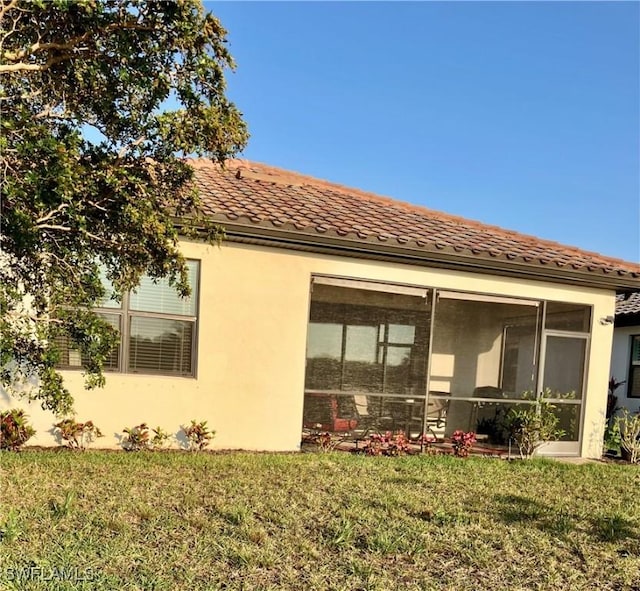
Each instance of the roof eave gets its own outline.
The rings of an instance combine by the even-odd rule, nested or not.
[[[640,312],[634,312],[636,313],[617,314],[615,317],[615,327],[627,327],[640,326]]]
[[[567,284],[577,286],[615,290],[619,292],[640,289],[640,280],[631,276],[622,276],[613,272],[608,275],[598,271],[593,272],[570,268],[549,266],[454,252],[437,251],[393,244],[375,243],[343,237],[323,235],[313,235],[302,231],[282,230],[265,226],[240,224],[219,220],[225,229],[228,240],[239,242],[328,254],[405,263],[416,265],[478,273],[490,273],[501,276]]]

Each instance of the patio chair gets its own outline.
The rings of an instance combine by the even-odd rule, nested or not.
[[[430,397],[427,406],[427,426],[430,428],[443,429],[446,424],[446,419],[450,401],[449,399],[437,398]],[[444,394],[449,395],[449,393],[437,393],[440,394]]]
[[[358,429],[360,438],[365,438],[371,433],[381,433],[392,428],[393,418],[389,413],[384,397],[380,396],[372,396],[364,394],[357,394],[353,396],[358,419]]]
[[[411,423],[410,438],[414,439],[420,436],[426,427],[426,434],[430,434],[437,439],[438,433],[443,434],[446,423],[450,400],[447,398],[433,398],[432,395],[443,396],[449,397],[451,393],[445,392],[439,392],[431,391],[427,407],[426,426],[424,422],[424,400],[415,405]]]

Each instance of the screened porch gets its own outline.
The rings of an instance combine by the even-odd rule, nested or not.
[[[354,446],[374,433],[402,433],[419,448],[426,441],[445,444],[456,430],[476,432],[480,445],[500,451],[509,445],[505,421],[510,409],[535,407],[542,397],[552,403],[565,434],[553,449],[563,453],[578,453],[591,317],[589,306],[436,289],[330,277],[313,277],[308,329],[303,420],[303,441],[310,433],[329,432],[340,438],[345,447]]]

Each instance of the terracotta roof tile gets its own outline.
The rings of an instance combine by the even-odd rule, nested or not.
[[[383,242],[390,246],[437,251],[449,249],[472,258],[484,257],[564,269],[568,272],[588,269],[592,273],[620,275],[640,279],[640,265],[567,246],[474,221],[383,197],[266,165],[243,160],[228,160],[223,167],[204,159],[188,159],[195,172],[195,182],[200,190],[204,212],[220,222],[246,220],[249,225],[253,224],[315,235],[331,234],[363,242]]]
[[[618,295],[616,299],[616,316],[623,315],[640,314],[640,292],[634,292],[636,293]]]

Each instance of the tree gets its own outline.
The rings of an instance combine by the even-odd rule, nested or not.
[[[155,278],[166,277],[185,296],[189,291],[185,262],[178,249],[179,235],[196,236],[218,243],[224,231],[200,214],[198,194],[190,182],[192,171],[181,157],[191,154],[204,155],[221,162],[244,148],[248,135],[240,113],[225,95],[225,70],[235,67],[226,46],[226,32],[214,15],[206,14],[198,0],[168,2],[133,0],[0,0],[0,149],[2,184],[0,215],[0,385],[13,395],[23,395],[60,415],[72,411],[72,398],[55,368],[60,355],[58,343],[65,339],[81,350],[86,365],[85,382],[88,388],[103,385],[103,364],[117,337],[107,324],[91,310],[104,294],[101,273],[121,294],[136,286],[143,272]]]

